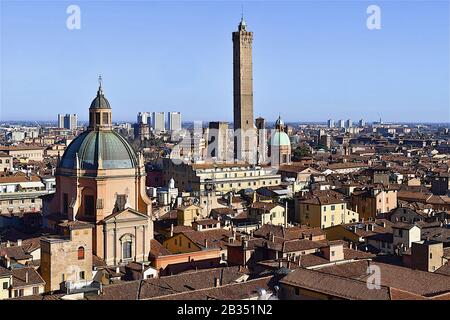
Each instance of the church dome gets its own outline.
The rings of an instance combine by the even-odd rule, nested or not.
[[[76,169],[77,163],[76,157],[78,157],[80,169],[89,170],[94,170],[98,169],[99,157],[102,160],[102,169],[126,169],[135,168],[138,163],[137,157],[134,151],[130,145],[119,133],[112,131],[85,131],[72,141],[66,150],[59,164],[59,168]]]
[[[291,146],[290,140],[288,135],[285,132],[281,131],[275,131],[272,135],[270,141],[270,145],[273,146]]]

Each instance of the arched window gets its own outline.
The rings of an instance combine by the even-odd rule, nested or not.
[[[80,246],[78,249],[78,260],[83,260],[85,257],[85,251],[84,247]]]

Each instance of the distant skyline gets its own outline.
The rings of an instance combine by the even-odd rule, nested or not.
[[[449,21],[450,9],[448,1],[291,1],[283,2],[253,1],[199,2],[187,1],[79,1],[75,3],[63,1],[0,1],[1,29],[1,100],[0,121],[15,120],[56,121],[58,113],[77,113],[81,121],[87,120],[89,107],[98,87],[97,76],[102,74],[105,94],[113,109],[113,121],[135,121],[139,111],[180,111],[184,121],[232,121],[232,48],[231,33],[237,29],[243,4],[248,30],[254,32],[253,52],[254,114],[274,122],[280,113],[285,122],[324,122],[328,119],[351,119],[355,122],[362,118],[368,122],[382,120],[388,122],[450,122],[450,48]],[[81,8],[81,30],[66,29],[66,7],[76,3]],[[366,9],[371,3],[381,7],[381,30],[371,30],[366,28]]]

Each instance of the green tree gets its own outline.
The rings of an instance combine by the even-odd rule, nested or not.
[[[300,146],[294,149],[293,156],[293,160],[297,161],[301,158],[304,157],[308,157],[312,155],[308,146],[302,145],[304,146]]]

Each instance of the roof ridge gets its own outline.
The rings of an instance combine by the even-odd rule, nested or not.
[[[174,296],[178,295],[185,294],[188,292],[200,292],[209,290],[233,286],[233,285],[237,285],[245,283],[254,282],[258,280],[267,279],[274,277],[271,275],[269,276],[261,277],[249,280],[241,281],[243,282],[235,282],[236,280],[230,283],[216,287],[212,286],[214,287],[201,288],[189,291],[184,291],[171,294],[167,295],[157,296],[158,297],[147,298],[148,300],[157,298],[162,297]]]

